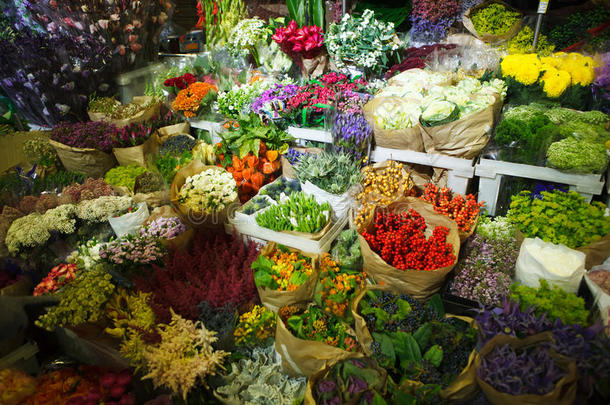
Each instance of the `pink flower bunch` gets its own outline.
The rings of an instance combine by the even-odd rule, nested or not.
[[[358,91],[359,87],[366,85],[366,81],[360,78],[352,82],[345,74],[333,72],[331,72],[317,78],[316,80],[307,85],[299,87],[299,92],[291,98],[287,100],[287,108],[290,112],[296,109],[309,108],[316,112],[321,112],[325,110],[315,105],[330,105],[334,103],[337,96],[344,92],[351,92]]]
[[[165,251],[162,244],[155,239],[141,236],[127,235],[120,239],[112,241],[101,247],[99,254],[102,259],[114,264],[133,264],[133,265],[158,263],[165,256]]]
[[[303,58],[309,59],[316,56],[323,50],[323,35],[322,28],[317,26],[304,26],[299,28],[296,21],[292,20],[287,27],[281,27],[277,28],[273,36],[273,40],[279,44],[281,49],[287,54],[293,57],[300,53]]]
[[[160,217],[150,223],[140,230],[140,235],[144,237],[157,238],[165,239],[169,240],[174,238],[185,232],[187,228],[178,217]]]
[[[413,0],[412,5],[413,5],[412,16],[421,18],[428,21],[435,22],[443,18],[452,17],[456,16],[460,11],[460,2],[456,0]]]

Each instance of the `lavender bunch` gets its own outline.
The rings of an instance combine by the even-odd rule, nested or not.
[[[120,265],[138,265],[158,263],[164,257],[165,251],[162,244],[156,239],[139,235],[135,236],[129,234],[121,238],[110,242],[100,248],[99,254],[101,258],[113,264]]]
[[[458,264],[455,277],[450,287],[450,292],[460,297],[480,302],[485,305],[498,305],[502,299],[510,294],[510,287],[514,273],[515,265],[519,252],[519,248],[515,240],[495,240],[476,234],[467,242],[465,259]]]
[[[4,93],[8,95],[13,103],[29,121],[42,126],[52,126],[62,121],[87,121],[87,103],[89,95],[96,92],[101,95],[109,91],[110,78],[107,65],[111,55],[109,49],[99,42],[95,36],[85,33],[77,38],[62,31],[50,34],[34,32],[23,28],[17,40],[5,39],[0,41],[0,59],[8,62],[0,64],[0,87]]]
[[[85,148],[93,148],[107,153],[111,152],[114,144],[115,135],[117,130],[115,125],[99,121],[95,122],[73,123],[62,122],[54,127],[51,133],[51,139],[55,141],[72,147]]]
[[[306,154],[305,152],[301,152],[291,147],[290,146],[288,150],[284,156],[292,166],[298,164],[302,156]]]
[[[120,148],[125,148],[129,147],[138,146],[144,143],[149,139],[152,134],[152,128],[147,125],[135,123],[130,124],[130,125],[117,129],[116,136],[115,147]]]
[[[347,112],[337,112],[335,118],[332,131],[334,148],[336,152],[346,154],[351,156],[357,161],[362,162],[367,155],[372,135],[372,129],[362,114]]]
[[[277,84],[262,93],[259,97],[255,98],[251,105],[252,110],[257,114],[267,113],[273,115],[273,118],[279,118],[279,113],[285,109],[286,101],[297,94],[299,91],[299,86],[292,84]]]
[[[140,230],[140,234],[142,237],[166,239],[167,240],[175,238],[186,231],[186,227],[178,217],[160,217],[150,223]]]

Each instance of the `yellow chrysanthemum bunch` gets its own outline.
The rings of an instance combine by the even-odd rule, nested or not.
[[[501,67],[502,75],[512,77],[520,83],[527,85],[531,85],[537,82],[541,72],[542,63],[536,54],[516,54],[512,55],[508,55],[504,57],[501,63]]]
[[[536,54],[510,55],[505,56],[501,63],[502,74],[513,78],[520,83],[527,86],[537,83],[541,84],[545,95],[550,98],[559,98],[569,86],[574,85],[586,86],[592,83],[595,78],[594,68],[595,64],[593,58],[577,53],[566,53],[560,52],[546,57],[540,57]]]

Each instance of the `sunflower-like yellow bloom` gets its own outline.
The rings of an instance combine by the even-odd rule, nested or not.
[[[563,94],[565,90],[569,87],[571,83],[571,79],[570,74],[565,71],[560,70],[550,67],[544,73],[540,80],[543,85],[543,90],[547,97],[552,98],[557,98]]]
[[[512,77],[520,83],[527,85],[531,85],[537,82],[540,75],[542,64],[540,60],[536,54],[517,54],[513,55],[509,55],[505,56],[501,63],[502,75]]]

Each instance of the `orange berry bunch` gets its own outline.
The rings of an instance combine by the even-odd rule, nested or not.
[[[196,116],[201,105],[204,100],[211,101],[214,95],[218,92],[218,88],[214,85],[204,82],[196,82],[191,84],[185,89],[181,90],[172,102],[172,108],[176,111],[180,111],[188,118]]]
[[[366,273],[345,269],[339,266],[328,253],[323,253],[321,260],[321,269],[320,278],[316,287],[314,298],[317,304],[321,306],[327,312],[339,317],[346,317],[350,303],[360,289],[364,287],[366,279]]]
[[[430,182],[425,186],[424,194],[419,198],[425,201],[432,203],[434,207],[435,211],[448,217],[456,222],[460,231],[465,232],[470,232],[479,214],[480,208],[485,202],[477,203],[475,196],[471,194],[464,196],[453,192],[448,188],[440,188]]]

